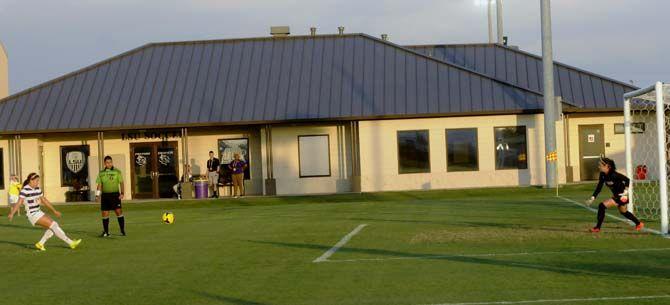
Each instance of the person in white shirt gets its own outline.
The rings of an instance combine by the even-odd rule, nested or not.
[[[44,244],[54,235],[55,235],[69,245],[71,249],[76,249],[81,242],[81,239],[71,240],[60,227],[58,223],[41,211],[40,204],[43,204],[51,210],[55,216],[60,218],[61,214],[44,196],[39,186],[40,176],[35,173],[30,173],[24,182],[23,187],[20,192],[18,202],[14,205],[8,217],[11,222],[14,215],[22,205],[25,205],[25,211],[29,221],[33,226],[38,225],[46,230],[42,238],[35,246],[39,251],[46,251]]]

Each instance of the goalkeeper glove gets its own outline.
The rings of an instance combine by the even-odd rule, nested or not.
[[[593,197],[592,195],[587,201],[586,199],[586,203],[587,205],[591,205],[595,199],[594,195]]]

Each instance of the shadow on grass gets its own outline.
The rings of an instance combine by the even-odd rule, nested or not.
[[[582,228],[572,229],[561,227],[532,226],[521,224],[502,223],[484,222],[459,222],[468,226],[485,228],[502,229],[527,230],[538,231],[557,232],[576,233],[591,234],[586,231],[588,226]],[[616,232],[623,234],[634,234],[631,232]]]
[[[653,278],[670,279],[670,270],[667,268],[655,268],[646,266],[632,265],[625,260],[625,254],[622,253],[621,260],[621,264],[613,263],[584,263],[565,261],[561,261],[555,266],[509,260],[499,260],[480,257],[461,255],[420,254],[378,249],[343,247],[338,250],[339,253],[355,253],[380,256],[384,258],[394,259],[395,258],[411,258],[473,264],[526,269],[563,274],[576,275],[587,275],[605,277],[618,276],[628,278]],[[320,245],[316,244],[305,244],[282,242],[262,241],[246,240],[249,242],[284,247],[325,251],[329,250],[331,246]],[[666,261],[670,262],[670,259],[663,256],[655,256],[655,260],[659,265],[668,266],[660,261]]]
[[[263,303],[247,300],[231,297],[215,294],[203,291],[198,291],[192,290],[192,292],[199,296],[203,297],[222,303],[226,304],[245,305],[270,305],[267,303]]]
[[[16,229],[33,230],[38,230],[42,231],[43,229],[38,227],[34,227],[22,225],[14,224],[0,224],[0,227]]]
[[[24,243],[12,241],[0,240],[0,244],[6,244],[16,246],[22,248],[29,248],[33,245]]]

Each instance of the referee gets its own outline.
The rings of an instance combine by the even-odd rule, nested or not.
[[[124,190],[123,177],[121,171],[115,168],[114,169],[112,158],[107,155],[104,159],[105,168],[100,172],[96,180],[97,187],[96,194],[96,201],[100,200],[101,206],[103,230],[101,237],[106,237],[110,236],[109,231],[109,211],[114,210],[119,224],[120,231],[122,236],[126,236],[125,229],[125,220],[123,214],[121,202],[124,195]]]

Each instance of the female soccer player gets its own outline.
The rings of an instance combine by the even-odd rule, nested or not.
[[[39,187],[40,177],[35,173],[30,173],[27,178],[23,183],[23,187],[21,190],[18,203],[12,209],[8,217],[11,222],[14,215],[21,205],[25,204],[25,209],[28,219],[33,226],[38,225],[42,227],[46,230],[42,238],[35,246],[39,251],[45,251],[46,249],[44,245],[48,239],[55,235],[69,245],[71,249],[75,249],[81,243],[81,239],[75,240],[70,239],[59,226],[57,222],[53,221],[48,215],[41,211],[40,206],[41,203],[48,207],[56,217],[61,217],[61,213],[55,209],[53,205],[42,195],[42,191]]]
[[[628,188],[630,184],[629,178],[616,171],[616,166],[614,161],[608,158],[602,157],[599,163],[600,176],[598,184],[593,194],[587,202],[589,205],[594,201],[602,189],[603,185],[606,185],[611,191],[613,195],[612,197],[600,203],[598,207],[597,220],[597,225],[588,231],[595,233],[600,232],[602,223],[603,223],[605,217],[606,209],[612,207],[617,206],[620,213],[625,217],[635,223],[635,229],[639,232],[644,227],[644,223],[640,222],[632,213],[628,211],[626,206],[628,202]]]

